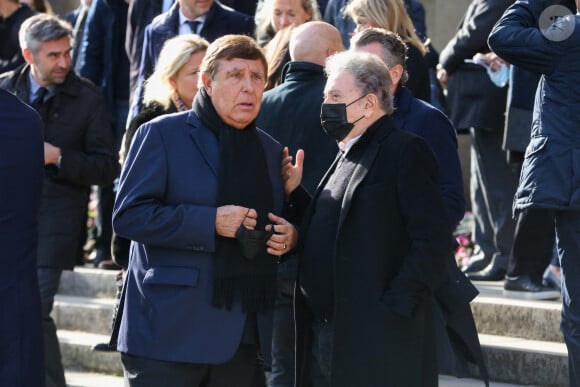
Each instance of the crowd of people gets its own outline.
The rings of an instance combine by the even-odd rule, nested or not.
[[[563,298],[562,329],[568,350],[570,386],[580,386],[580,261],[580,190],[577,183],[580,118],[578,114],[580,73],[580,0],[472,0],[454,36],[438,55],[427,36],[424,7],[418,0],[174,0],[85,0],[64,19],[51,13],[50,4],[30,6],[14,0],[0,0],[0,176],[12,183],[0,187],[0,254],[4,312],[14,317],[2,325],[11,338],[0,352],[0,385],[66,387],[52,307],[63,270],[73,270],[87,242],[87,206],[93,195],[98,201],[93,265],[117,270],[117,299],[110,342],[96,344],[95,350],[120,351],[126,386],[262,387],[437,386],[439,373],[469,376],[475,366],[486,386],[489,378],[469,303],[479,294],[472,281],[504,281],[505,296],[532,299]],[[474,220],[474,254],[457,263],[454,233],[467,208],[456,133],[471,137],[470,205]],[[559,10],[547,30],[539,21],[553,4]]]

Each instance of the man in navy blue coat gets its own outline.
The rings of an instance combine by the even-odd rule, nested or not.
[[[211,0],[201,5],[193,0],[177,0],[167,12],[157,16],[145,30],[139,72],[133,105],[130,115],[134,116],[140,110],[144,82],[152,73],[156,65],[159,53],[165,41],[177,35],[192,33],[197,34],[211,42],[220,37],[229,34],[241,34],[250,36],[254,33],[255,25],[253,18],[224,6],[216,0]]]
[[[0,251],[0,313],[3,317],[0,324],[0,339],[2,343],[0,347],[0,385],[17,387],[44,386],[41,316],[40,294],[37,273],[38,216],[44,171],[43,140],[43,128],[41,118],[35,111],[9,92],[0,89],[0,180]]]
[[[405,66],[407,48],[404,42],[394,33],[381,29],[374,28],[365,30],[354,36],[351,41],[351,50],[367,52],[378,55],[389,68],[393,84],[394,103],[395,109],[392,118],[397,128],[420,136],[427,142],[434,154],[439,168],[439,190],[449,218],[454,228],[464,216],[465,204],[462,175],[457,149],[457,142],[454,127],[444,114],[429,104],[414,97],[404,85],[408,76]],[[480,368],[482,378],[487,379],[487,373],[469,303],[478,293],[476,289],[458,268],[453,259],[453,252],[449,250],[449,258],[446,262],[445,279],[435,291],[435,298],[441,311],[446,329],[438,333],[439,372],[454,373],[460,376],[469,376],[465,360],[475,361]],[[469,348],[460,358],[452,354],[461,352],[448,349],[450,338],[452,345],[459,349]],[[448,329],[456,333],[448,339],[446,333]]]
[[[129,266],[123,291],[124,309],[118,339],[128,386],[147,386],[170,385],[258,387],[264,385],[264,372],[258,365],[258,351],[267,367],[270,359],[272,335],[272,312],[275,297],[277,258],[293,249],[297,241],[297,232],[293,226],[280,217],[284,203],[284,191],[281,173],[282,148],[273,138],[255,127],[254,121],[259,111],[267,72],[266,60],[256,42],[248,36],[227,35],[211,44],[201,65],[200,87],[190,111],[164,116],[142,125],[136,133],[122,171],[113,220],[116,233],[132,241]]]
[[[536,93],[530,141],[525,153],[519,185],[514,200],[514,209],[516,213],[530,209],[543,209],[551,211],[555,219],[557,240],[562,276],[562,317],[561,328],[568,350],[570,387],[580,387],[580,262],[577,255],[580,250],[580,186],[578,178],[580,163],[578,156],[580,141],[578,130],[580,126],[580,94],[577,89],[580,84],[580,14],[558,17],[548,9],[555,1],[533,0],[515,2],[504,14],[493,29],[489,37],[489,45],[501,58],[522,68],[542,74]],[[541,29],[536,26],[545,16],[554,23]],[[576,6],[580,8],[580,0],[576,0]]]

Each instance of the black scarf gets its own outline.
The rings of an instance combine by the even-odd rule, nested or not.
[[[258,216],[256,230],[262,230],[269,223],[267,214],[274,209],[273,191],[267,168],[265,153],[254,122],[242,130],[234,128],[224,123],[218,115],[206,91],[201,87],[194,99],[192,109],[204,125],[215,133],[219,141],[220,162],[218,176],[217,206],[228,205],[236,205],[256,209]],[[230,308],[235,300],[240,300],[244,311],[249,313],[265,311],[272,308],[276,291],[276,258],[264,252],[252,260],[244,258],[236,239],[217,236],[214,270],[213,306]]]

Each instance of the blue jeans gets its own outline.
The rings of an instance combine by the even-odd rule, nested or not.
[[[566,344],[568,350],[570,387],[580,387],[580,261],[578,254],[580,251],[580,211],[555,211],[557,241],[561,265],[562,283],[562,299],[563,303],[561,328]]]
[[[42,324],[44,344],[46,383],[47,387],[66,387],[64,369],[62,365],[60,349],[56,331],[56,326],[50,315],[54,302],[54,298],[57,292],[59,286],[62,270],[50,268],[38,268],[38,277],[41,300],[42,316]]]

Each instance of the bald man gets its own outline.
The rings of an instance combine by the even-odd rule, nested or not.
[[[257,120],[257,126],[270,134],[289,150],[289,154],[295,154],[298,149],[304,149],[306,155],[302,183],[307,190],[313,192],[324,174],[336,156],[338,149],[336,141],[324,133],[320,121],[320,111],[326,79],[324,69],[326,58],[344,49],[339,31],[328,23],[314,21],[305,23],[293,30],[289,45],[291,61],[285,65],[282,75],[282,82],[279,86],[264,93],[261,110]],[[272,354],[272,371],[269,383],[270,387],[292,387],[294,383],[294,347],[292,305],[292,295],[296,274],[296,260],[294,256],[279,265],[278,280],[278,296],[274,319],[274,332]]]

